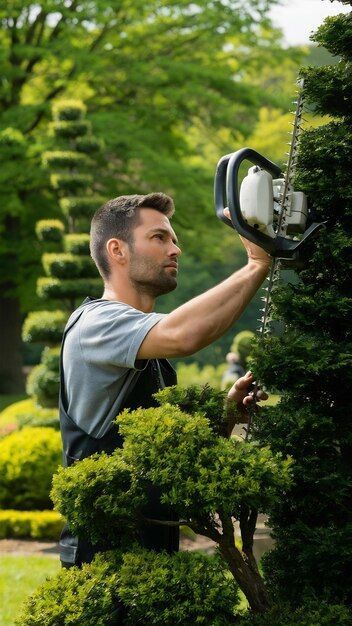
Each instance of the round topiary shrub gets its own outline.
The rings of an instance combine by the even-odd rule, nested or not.
[[[59,433],[51,428],[24,428],[20,431],[12,433],[0,441],[0,507],[26,510],[51,509],[52,503],[49,496],[53,474],[61,463],[61,438]]]
[[[28,395],[32,395],[40,406],[48,408],[54,408],[58,406],[59,392],[59,368],[53,369],[49,369],[46,364],[43,363],[33,368],[28,377],[27,384],[27,391]]]
[[[106,626],[122,624],[126,626],[146,625],[151,626],[184,626],[193,624],[219,626],[229,626],[235,623],[233,608],[238,599],[233,580],[227,577],[219,558],[195,553],[159,554],[149,550],[138,550],[127,553],[109,552],[97,556],[91,564],[79,568],[63,569],[57,576],[46,582],[27,600],[17,622],[18,626],[41,626],[45,625],[76,626]]]

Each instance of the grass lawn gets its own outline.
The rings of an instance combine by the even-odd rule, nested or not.
[[[20,556],[6,554],[0,556],[0,626],[13,626],[15,617],[19,613],[20,607],[24,599],[36,589],[47,577],[55,575],[60,570],[60,565],[58,556],[40,556],[36,555]]]

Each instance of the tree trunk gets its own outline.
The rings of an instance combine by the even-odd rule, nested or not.
[[[246,562],[241,553],[233,543],[228,542],[225,538],[219,543],[220,552],[227,563],[231,572],[240,588],[245,595],[253,612],[260,613],[264,613],[270,608],[270,604],[267,591],[263,580],[258,572],[253,570],[250,565]]]
[[[20,304],[18,298],[7,296],[0,298],[0,393],[5,394],[15,394],[24,392],[24,378],[22,368],[23,363],[21,335],[22,321],[20,310]]]

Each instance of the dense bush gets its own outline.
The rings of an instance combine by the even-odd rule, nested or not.
[[[59,371],[59,367],[50,370],[43,362],[41,364],[34,367],[28,376],[26,388],[28,395],[33,396],[36,403],[45,408],[53,408],[58,407],[60,382]],[[51,359],[58,361],[58,357]]]
[[[0,441],[0,507],[27,510],[52,508],[52,503],[49,496],[52,477],[61,462],[61,438],[59,433],[51,428],[24,428],[20,431],[11,434]]]
[[[24,400],[14,403],[6,407],[0,414],[0,425],[14,424],[15,426],[20,428],[26,426],[49,426],[58,429],[59,423],[58,409],[43,408],[43,407],[37,405],[33,398],[29,398]]]
[[[45,152],[42,157],[43,165],[46,167],[50,166],[55,167],[66,167],[73,168],[83,166],[89,164],[89,159],[85,154],[81,153],[77,153],[77,151],[70,151],[55,151]]]
[[[346,606],[335,604],[328,604],[324,602],[303,604],[297,611],[288,605],[278,605],[263,615],[254,616],[249,615],[239,621],[237,626],[349,626],[352,622],[352,613]]]
[[[121,623],[114,614],[119,604],[118,591],[118,568],[120,564],[119,557],[110,553],[97,558],[89,565],[84,565],[82,569],[74,568],[60,570],[59,574],[46,582],[26,601],[20,614],[16,620],[17,626],[110,626]]]
[[[92,183],[93,180],[92,175],[88,174],[76,173],[54,173],[56,174],[51,174],[50,179],[51,184],[54,189],[60,190],[65,192],[74,193],[85,188]]]
[[[90,250],[89,245],[90,238],[88,234],[84,233],[71,233],[65,235],[64,240],[64,248],[65,252],[77,255],[83,254],[84,255],[89,255]]]
[[[78,137],[88,133],[91,127],[90,123],[86,120],[73,121],[69,120],[67,121],[62,120],[51,123],[51,131],[57,135],[55,136],[69,139]]]
[[[232,352],[237,353],[243,366],[247,368],[247,362],[250,356],[253,349],[253,341],[255,336],[253,332],[249,331],[242,331],[235,336],[230,349]]]
[[[68,313],[60,310],[55,311],[40,311],[29,313],[23,325],[22,333],[23,341],[30,342],[44,342],[48,344],[53,344],[61,342],[63,332],[68,318]]]
[[[70,100],[60,99],[53,103],[52,110],[54,120],[61,120],[72,121],[81,120],[84,116],[86,112],[86,108],[85,104],[81,101],[77,100]]]
[[[85,278],[72,280],[68,279],[62,280],[55,278],[47,278],[43,277],[38,279],[37,286],[37,295],[45,299],[80,298],[85,297],[87,293],[93,297],[100,297],[102,293],[102,282],[100,278]]]
[[[91,565],[61,571],[56,577],[44,583],[32,597],[28,599],[17,621],[18,626],[107,626],[111,624],[165,626],[200,624],[216,626],[227,626],[234,623],[233,606],[237,599],[237,592],[233,582],[227,578],[219,558],[193,553],[180,553],[174,556],[139,550],[132,554],[106,553],[95,558]],[[125,615],[123,619],[118,617],[115,612],[120,602],[121,597],[125,606]]]
[[[158,626],[166,626],[200,624],[216,626],[227,626],[234,623],[233,609],[238,600],[237,589],[233,580],[227,576],[223,561],[219,557],[207,556],[201,554],[182,552],[172,556],[165,554],[157,554],[151,551],[142,551],[123,555],[122,566],[119,573],[119,594],[127,608],[126,625],[133,626],[140,623]]]
[[[280,495],[271,508],[269,520],[276,547],[262,560],[267,583],[273,595],[298,607],[304,597],[351,605],[352,571],[352,485],[351,444],[352,328],[351,324],[352,214],[351,88],[352,50],[351,46],[352,12],[346,16],[330,17],[318,31],[317,41],[341,59],[334,65],[304,69],[304,97],[314,111],[330,115],[326,124],[303,130],[300,138],[293,186],[308,195],[308,205],[314,214],[314,220],[325,224],[318,237],[307,242],[305,261],[290,284],[277,283],[272,295],[273,307],[270,316],[282,326],[278,337],[265,337],[255,354],[255,374],[269,389],[274,384],[283,394],[277,407],[265,410],[255,424],[255,435],[259,442],[293,458],[291,487]],[[316,623],[324,623],[323,618],[317,618]]]
[[[51,494],[57,508],[69,521],[70,527],[74,533],[89,537],[95,543],[109,541],[111,546],[119,548],[125,542],[129,543],[137,533],[137,518],[136,514],[144,501],[144,497],[134,484],[130,470],[123,459],[119,449],[112,455],[96,454],[79,462],[66,469],[60,467],[53,480],[53,486]]]
[[[74,196],[72,197],[67,197],[61,198],[59,202],[61,208],[63,212],[66,216],[76,217],[80,217],[85,216],[91,218],[99,206],[103,204],[106,199],[100,196],[88,196],[84,197]]]
[[[65,228],[63,223],[59,220],[52,220],[49,219],[45,220],[39,220],[36,224],[36,235],[40,241],[45,242],[50,242],[59,243],[62,241],[63,235]]]
[[[49,510],[37,511],[21,511],[8,509],[6,510],[0,510],[0,539],[9,538],[29,538],[39,540],[47,540],[58,541],[62,529],[64,524],[64,520],[60,514],[54,511]]]
[[[90,256],[76,255],[68,253],[61,253],[57,254],[49,253],[43,254],[42,261],[43,267],[47,276],[52,276],[58,278],[65,278],[72,279],[76,278],[95,277],[98,275],[97,269]]]
[[[187,387],[191,385],[203,385],[208,384],[215,388],[220,389],[222,377],[227,366],[226,363],[218,365],[217,368],[210,364],[201,367],[196,363],[187,364],[182,362],[177,364],[177,373],[178,385],[181,387]]]

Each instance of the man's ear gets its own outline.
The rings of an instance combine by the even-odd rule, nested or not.
[[[106,248],[107,254],[110,264],[118,263],[119,265],[123,265],[127,262],[128,258],[128,251],[129,253],[128,244],[124,241],[120,239],[112,238],[106,242]]]

